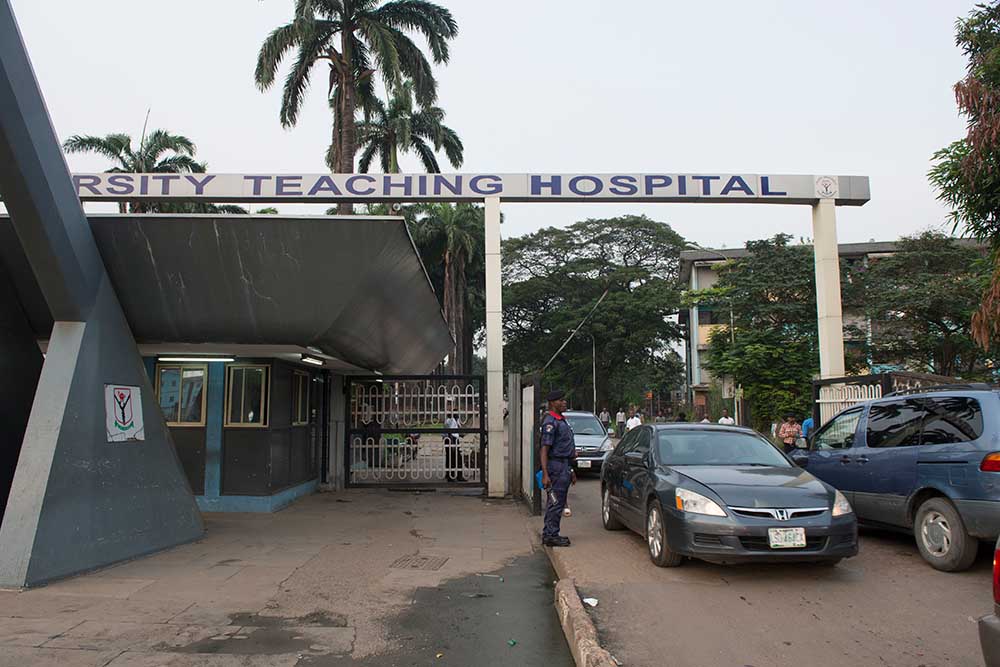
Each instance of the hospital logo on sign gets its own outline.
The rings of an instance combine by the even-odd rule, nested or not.
[[[112,385],[105,385],[106,432],[108,442],[121,442],[135,440],[144,440],[144,431],[140,388],[136,386]]]
[[[816,179],[816,195],[821,198],[836,198],[839,193],[839,178],[828,176],[822,176]]]

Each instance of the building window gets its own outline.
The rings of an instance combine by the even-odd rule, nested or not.
[[[309,396],[310,378],[308,374],[298,371],[294,371],[292,377],[292,425],[304,425],[309,423]]]
[[[226,396],[226,426],[249,427],[266,427],[269,396],[269,367],[262,365],[232,365],[227,367]]]
[[[207,376],[207,366],[203,364],[198,365],[184,364],[158,364],[156,368],[156,391],[161,409],[169,426],[205,426],[205,383]]]

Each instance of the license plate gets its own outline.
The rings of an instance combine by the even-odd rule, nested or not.
[[[586,468],[588,469],[592,467],[592,462],[588,460],[578,460],[576,465],[580,468]]]
[[[770,547],[775,549],[786,548],[799,548],[807,546],[806,537],[804,528],[769,528],[768,535]]]

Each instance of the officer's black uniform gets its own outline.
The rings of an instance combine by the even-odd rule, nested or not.
[[[567,502],[567,494],[571,484],[573,465],[576,456],[573,430],[563,416],[550,411],[545,416],[542,423],[541,447],[549,447],[547,472],[551,483],[547,492],[548,500],[544,519],[543,542],[551,542],[559,539],[560,522]],[[563,392],[553,391],[547,397],[547,401],[559,400],[564,396]]]

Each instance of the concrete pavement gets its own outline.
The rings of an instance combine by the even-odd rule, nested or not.
[[[0,667],[31,665],[211,665],[216,667],[290,665],[474,665],[545,664],[561,667],[573,664],[552,605],[554,574],[527,525],[525,511],[515,503],[453,493],[403,493],[357,490],[313,495],[274,515],[207,514],[205,539],[136,561],[24,592],[0,591]]]
[[[596,625],[602,645],[625,665],[669,664],[673,667],[697,667],[885,665],[907,667],[940,665],[982,667],[975,619],[992,609],[990,552],[984,548],[974,569],[963,573],[941,573],[924,564],[911,537],[863,530],[860,555],[833,568],[817,565],[773,566],[719,566],[692,560],[675,569],[659,569],[649,561],[644,541],[633,532],[606,532],[601,525],[599,480],[587,476],[570,490],[571,517],[563,520],[563,533],[572,539],[573,547],[548,550],[561,576],[573,577],[581,595],[599,598],[598,607],[588,610]]]

